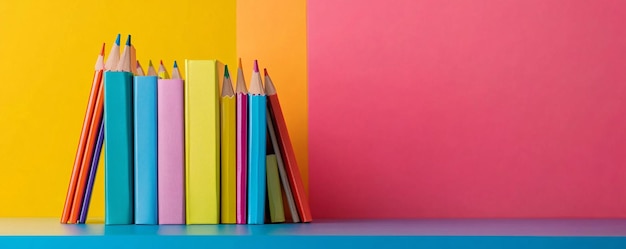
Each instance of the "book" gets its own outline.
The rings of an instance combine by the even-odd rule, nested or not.
[[[266,179],[266,116],[265,112],[266,104],[266,97],[264,92],[260,74],[258,70],[258,62],[255,60],[250,86],[249,97],[248,120],[249,127],[248,136],[248,224],[264,224],[265,215]]]
[[[218,224],[220,219],[220,139],[219,94],[220,77],[223,73],[223,65],[215,60],[186,60],[185,103],[185,158],[186,180],[186,224]]]
[[[283,203],[280,184],[277,161],[277,157],[274,153],[266,156],[267,182],[267,195],[269,205],[270,221],[273,223],[285,222],[285,216],[283,208]]]
[[[133,118],[132,94],[133,90],[133,76],[130,70],[130,56],[127,51],[130,46],[130,35],[124,50],[124,54],[117,65],[116,71],[108,71],[104,73],[104,109],[105,161],[105,224],[133,224],[133,212]]]
[[[135,200],[134,211],[135,224],[157,224],[158,214],[157,209],[158,205],[157,200],[157,173],[158,169],[157,162],[157,146],[158,142],[157,131],[157,76],[135,76],[133,93],[134,97],[133,101],[134,127],[134,196]]]

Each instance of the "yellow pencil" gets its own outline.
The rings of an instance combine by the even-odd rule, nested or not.
[[[227,65],[224,69],[224,77],[221,96],[221,223],[228,224],[235,224],[237,207],[236,196],[236,146],[236,99],[229,73]]]

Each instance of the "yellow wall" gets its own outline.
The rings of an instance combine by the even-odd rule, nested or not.
[[[174,59],[216,58],[235,66],[236,56],[235,26],[236,6],[235,0],[187,0],[171,1],[157,0],[145,1],[131,0],[83,1],[61,0],[25,1],[3,1],[0,5],[0,107],[0,203],[0,216],[60,217],[91,83],[94,63],[102,42],[107,42],[107,51],[117,33],[132,34],[138,57],[145,66],[148,59],[158,60],[163,59],[170,67]],[[103,173],[99,171],[89,217],[103,216]]]
[[[276,86],[285,118],[297,158],[306,186],[308,187],[308,116],[306,26],[306,0],[291,1],[287,0],[238,0],[237,5],[237,54],[243,58],[246,75],[250,73],[253,59],[259,59],[259,67],[267,67],[273,82]]]

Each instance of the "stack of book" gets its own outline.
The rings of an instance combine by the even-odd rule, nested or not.
[[[275,87],[266,69],[262,75],[255,59],[249,90],[246,84],[240,59],[234,88],[228,67],[216,60],[185,60],[186,70],[184,80],[175,61],[171,76],[161,61],[157,72],[150,61],[146,74],[136,58],[136,53],[129,36],[120,56],[120,35],[104,61],[104,44],[98,57],[90,95],[62,216],[61,223],[85,223],[101,150],[104,146],[105,198],[105,224],[255,224],[312,221],[309,205]]]

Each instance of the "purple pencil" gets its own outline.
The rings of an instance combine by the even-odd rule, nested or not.
[[[91,195],[95,180],[101,152],[104,139],[104,124],[103,120],[100,120],[99,130],[98,135],[97,141],[95,149],[93,153],[92,161],[90,166],[90,170],[86,190],[82,204],[82,207],[79,218],[78,223],[85,223],[87,215],[90,202]]]
[[[237,196],[236,211],[236,216],[237,224],[246,224],[247,220],[247,138],[248,92],[245,84],[245,80],[242,67],[241,59],[239,59],[238,73],[236,87],[236,94],[237,98],[236,103],[236,165],[236,181],[237,187],[236,192]]]

